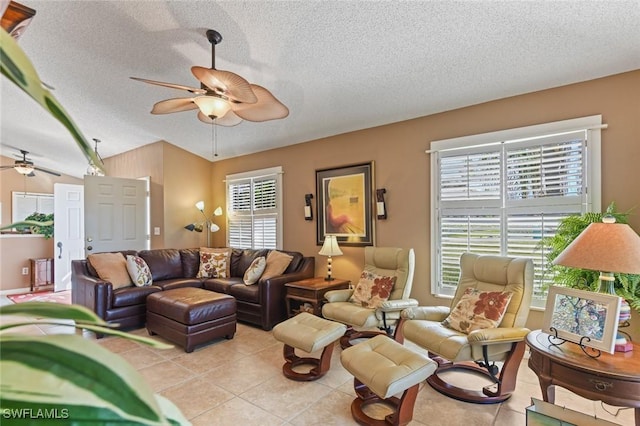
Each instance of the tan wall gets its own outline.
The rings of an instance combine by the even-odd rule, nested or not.
[[[303,219],[304,193],[315,193],[315,170],[368,161],[375,161],[375,188],[386,188],[388,220],[376,221],[376,245],[414,247],[417,263],[412,296],[427,305],[447,303],[430,295],[430,171],[429,156],[425,154],[431,141],[599,114],[609,126],[602,134],[602,200],[604,209],[612,200],[617,203],[619,211],[635,210],[630,222],[635,231],[640,230],[640,217],[639,213],[640,187],[634,177],[640,158],[640,70],[630,72],[591,81],[499,100],[403,122],[336,136],[213,163],[213,192],[216,199],[224,200],[224,179],[227,174],[281,165],[284,171],[284,248],[300,251],[309,256],[316,256],[316,275],[324,275],[326,259],[316,254],[320,247],[315,244],[315,207],[313,223]],[[343,256],[334,258],[333,269],[335,276],[356,281],[363,265],[363,249],[345,247]],[[528,326],[539,328],[542,320],[542,312],[532,312]],[[215,234],[215,245],[224,245],[224,231]],[[636,334],[640,334],[640,327],[633,327]],[[638,317],[634,315],[634,324],[638,324]]]
[[[41,236],[0,236],[0,291],[26,288],[30,286],[30,276],[21,274],[22,267],[29,267],[29,258],[53,257],[54,251],[54,239],[45,239]],[[53,193],[55,183],[76,184],[82,184],[82,180],[65,175],[59,177],[44,173],[36,173],[36,176],[26,178],[12,170],[5,170],[0,173],[0,194],[2,225],[10,225],[12,217],[12,191],[23,191],[39,193]],[[14,165],[14,159],[0,155],[0,165]]]
[[[193,233],[182,228],[187,224],[201,220],[201,215],[194,206],[197,201],[204,200],[207,206],[211,206],[211,165],[209,161],[163,141],[159,141],[109,158],[104,161],[108,176],[128,178],[150,177],[151,187],[150,195],[151,203],[151,249],[170,247],[175,248],[196,247],[205,243],[206,237],[204,233]],[[153,235],[156,227],[160,228],[160,235]]]
[[[206,246],[206,233],[190,232],[183,227],[194,222],[199,223],[205,220],[201,213],[195,208],[195,203],[201,200],[205,201],[205,213],[210,216],[214,209],[211,186],[212,167],[210,162],[202,157],[196,156],[171,144],[164,144],[164,175],[165,247],[186,248]]]

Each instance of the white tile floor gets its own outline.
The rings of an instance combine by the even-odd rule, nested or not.
[[[354,397],[352,377],[339,363],[340,347],[336,345],[329,374],[314,382],[297,382],[286,379],[282,374],[282,344],[274,339],[272,333],[239,323],[237,333],[232,340],[221,339],[200,347],[189,355],[177,347],[167,350],[153,349],[138,343],[115,337],[108,337],[97,340],[99,344],[126,359],[148,382],[152,389],[173,401],[194,425],[354,425],[350,412],[350,404]],[[511,398],[502,404],[482,405],[465,403],[443,396],[425,384],[421,385],[414,411],[412,426],[480,425],[525,425],[525,408],[530,404],[530,397],[541,398],[537,377],[528,367],[526,357],[520,366],[516,391]],[[602,406],[601,402],[584,399],[559,387],[556,393],[556,404],[623,425],[634,425],[633,409],[624,409],[615,417],[608,413],[618,411],[616,407]],[[74,333],[73,328],[42,325],[23,328],[22,332],[34,334]],[[376,416],[385,414],[385,407],[373,407]],[[140,329],[131,333],[147,336],[146,330]],[[12,303],[5,297],[0,296],[0,304]],[[91,333],[85,333],[85,337],[92,339]]]

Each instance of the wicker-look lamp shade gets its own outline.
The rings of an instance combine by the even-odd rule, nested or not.
[[[592,223],[552,262],[556,264],[576,268],[627,274],[640,274],[640,237],[628,224],[612,223]]]

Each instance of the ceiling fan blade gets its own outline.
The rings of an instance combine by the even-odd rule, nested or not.
[[[7,165],[3,166],[0,166],[0,170],[14,168],[14,166],[12,165]]]
[[[62,175],[56,172],[41,168],[38,167],[34,167],[34,171],[35,170],[46,173],[56,176],[60,176]],[[32,171],[31,173],[26,176],[35,176]]]
[[[157,85],[170,88],[188,91],[195,94],[205,94],[206,90],[201,88],[197,88],[181,85],[145,79],[134,77],[129,77],[132,79],[150,84]]]
[[[243,120],[231,111],[229,111],[222,117],[216,118],[215,122],[209,117],[204,114],[200,111],[198,113],[198,119],[203,122],[209,124],[214,124],[227,127],[232,127],[237,125],[241,123]]]
[[[151,113],[154,114],[163,114],[179,112],[196,109],[199,107],[193,102],[193,98],[175,98],[157,102],[153,107]]]
[[[242,77],[232,72],[195,66],[191,68],[193,74],[200,82],[208,87],[212,90],[233,100],[239,102],[252,104],[257,102],[258,98],[253,92],[250,83]]]
[[[242,119],[255,122],[259,122],[284,118],[289,115],[289,109],[283,104],[265,88],[251,83],[251,87],[259,100],[254,104],[238,104],[232,103],[232,110]]]

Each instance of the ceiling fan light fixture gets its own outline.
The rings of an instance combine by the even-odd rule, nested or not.
[[[208,117],[212,118],[223,117],[232,108],[229,102],[219,97],[213,96],[199,96],[194,98],[194,102],[195,102],[202,113]]]
[[[15,165],[14,168],[17,172],[23,175],[27,175],[31,174],[34,170],[34,166],[30,164],[18,164],[20,165]]]

